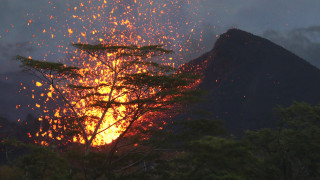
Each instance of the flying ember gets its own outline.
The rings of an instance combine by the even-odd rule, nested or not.
[[[157,56],[153,51],[144,58],[161,64],[173,67],[182,64],[186,55],[190,53],[191,40],[195,38],[202,38],[201,33],[196,32],[197,22],[193,22],[184,15],[188,13],[196,13],[197,1],[171,0],[163,0],[159,1],[147,0],[142,1],[134,0],[84,0],[71,3],[67,3],[64,12],[47,16],[49,23],[44,25],[39,32],[46,38],[42,39],[37,39],[33,42],[41,47],[56,41],[57,53],[45,52],[45,59],[55,57],[59,53],[66,57],[58,60],[64,65],[54,64],[64,73],[68,67],[76,67],[80,69],[67,69],[71,72],[77,71],[77,76],[51,84],[47,82],[36,82],[35,86],[43,88],[47,85],[46,93],[41,94],[47,98],[44,103],[37,103],[36,107],[42,111],[40,122],[47,121],[50,127],[40,129],[36,136],[44,138],[49,137],[58,141],[66,137],[63,132],[70,128],[61,120],[76,118],[83,124],[83,129],[88,135],[87,139],[76,133],[69,141],[86,144],[88,140],[92,139],[91,145],[96,146],[110,143],[121,135],[130,124],[127,120],[128,112],[133,111],[135,105],[125,104],[135,98],[128,94],[129,89],[121,89],[123,83],[120,79],[129,73],[144,73],[148,72],[148,67],[143,65],[121,71],[116,67],[125,67],[125,64],[134,61],[140,61],[142,56],[138,55],[142,47],[151,47],[155,44],[164,45],[163,49],[172,49],[176,54],[167,53],[163,56]],[[118,105],[105,111],[98,102],[111,102],[111,100],[117,101]],[[139,122],[152,126],[156,124],[149,115],[138,118]],[[81,46],[85,44],[97,44],[102,46],[97,50]],[[157,89],[149,90],[140,95],[145,97],[156,93]],[[51,101],[63,101],[68,103],[64,105],[51,106]],[[48,71],[46,78],[54,78],[58,75]],[[79,47],[75,50],[66,44],[71,42]],[[56,9],[54,1],[48,1],[52,7],[52,13]],[[33,17],[28,23],[31,27],[37,20]],[[39,140],[38,143],[47,144],[46,142]],[[109,49],[117,47],[113,52]],[[132,54],[125,57],[128,52]],[[201,46],[196,50],[201,51]],[[52,112],[51,107],[56,107]],[[80,130],[75,127],[75,131]]]

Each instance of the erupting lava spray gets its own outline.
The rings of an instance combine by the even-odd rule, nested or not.
[[[71,3],[66,5],[65,12],[61,12],[60,15],[49,15],[48,20],[52,25],[43,25],[40,33],[49,38],[35,41],[36,44],[43,48],[50,41],[59,41],[57,45],[58,51],[68,58],[59,59],[60,62],[81,68],[84,78],[76,79],[78,78],[70,79],[70,84],[78,84],[84,86],[96,86],[109,81],[113,74],[106,70],[94,54],[89,54],[84,51],[76,50],[72,50],[66,43],[73,42],[87,44],[122,45],[127,46],[134,45],[143,46],[157,44],[163,44],[165,49],[171,49],[177,53],[171,55],[167,55],[161,58],[156,58],[155,61],[164,64],[172,66],[178,66],[184,62],[183,57],[190,53],[192,44],[192,39],[197,38],[202,42],[202,36],[201,32],[195,33],[198,22],[192,22],[187,15],[189,13],[196,13],[197,1],[171,0],[162,0],[158,1],[148,0],[80,0],[77,4]],[[41,108],[44,115],[40,117],[40,122],[45,119],[50,122],[51,126],[45,130],[40,130],[36,136],[43,137],[47,136],[58,140],[64,138],[63,135],[55,134],[54,130],[64,128],[59,119],[69,115],[69,109],[65,107],[57,107],[53,112],[54,116],[49,115],[50,113],[49,101],[59,99],[57,89],[50,86],[45,93],[41,94],[42,97],[47,97],[43,104],[37,103],[36,108]],[[127,110],[124,106],[120,106],[107,113],[99,129],[99,133],[91,144],[95,146],[107,144],[116,139],[127,126],[125,122],[112,126],[122,118]],[[96,108],[85,108],[90,101],[90,98],[75,99],[76,93],[66,89],[58,93],[64,94],[76,112],[81,116],[101,117],[103,112]],[[118,63],[115,53],[108,53],[102,57],[115,65]],[[85,124],[86,130],[90,135],[95,127],[95,122],[89,120]],[[98,93],[102,94],[112,91],[107,87],[102,87],[96,90]],[[86,72],[92,72],[102,75],[98,78],[86,77]],[[75,135],[71,141],[75,142],[85,143],[83,138]],[[32,26],[37,20],[33,17],[28,22],[28,26]],[[121,95],[120,102],[126,102],[129,97]],[[55,1],[49,1],[53,10],[56,8]],[[68,84],[64,83],[58,83],[57,87],[66,87]],[[51,57],[50,53],[45,53],[45,60]],[[46,87],[40,82],[36,82],[36,86]],[[144,69],[138,68],[133,71],[144,71]],[[121,94],[118,90],[114,95]],[[149,121],[149,125],[152,126],[153,122]],[[197,51],[202,51],[200,46]],[[117,118],[114,114],[118,114]]]

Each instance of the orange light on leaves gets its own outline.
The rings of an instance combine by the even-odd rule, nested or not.
[[[134,0],[129,3],[116,0],[106,0],[94,2],[90,0],[80,1],[76,6],[67,9],[71,19],[63,22],[58,15],[53,16],[49,16],[50,21],[57,22],[57,27],[43,27],[42,33],[47,33],[53,39],[59,36],[58,31],[64,32],[63,37],[71,38],[80,43],[94,43],[121,45],[130,45],[135,44],[140,46],[154,44],[164,44],[170,47],[175,47],[177,54],[183,54],[187,48],[189,40],[177,45],[172,43],[182,39],[187,36],[178,32],[181,27],[188,33],[198,31],[193,27],[191,27],[192,22],[186,22],[182,19],[178,23],[170,22],[170,20],[163,21],[163,19],[171,17],[179,19],[176,15],[181,9],[179,2],[168,0],[163,2],[151,0],[141,1]],[[76,50],[72,52],[65,47],[59,44],[59,50],[64,51],[66,55],[72,54],[71,60],[74,66],[80,67],[84,71],[80,73],[85,78],[76,79],[78,78],[71,79],[65,84],[61,83],[61,87],[65,87],[69,84],[74,84],[86,86],[96,86],[96,85],[109,82],[112,77],[110,72],[103,68],[103,64],[95,58],[98,54],[89,56],[82,52]],[[99,130],[103,132],[98,134],[96,139],[93,143],[94,146],[103,145],[111,142],[117,138],[126,127],[127,123],[125,122],[112,126],[116,122],[129,110],[124,106],[120,106],[107,113]],[[69,113],[67,109],[71,105],[81,117],[92,116],[101,117],[102,113],[101,109],[92,107],[86,108],[96,99],[84,98],[80,100],[73,97],[78,94],[66,88],[65,92],[60,92],[66,96],[70,102],[65,108],[55,112],[54,118],[58,119]],[[47,95],[47,101],[56,100],[59,92],[50,86],[41,96]],[[96,123],[96,119],[90,119],[84,122],[88,135],[92,133]],[[108,61],[114,61],[113,66],[117,65],[116,58],[116,53],[106,53],[104,58]],[[102,75],[95,79],[86,77],[89,72],[99,73]],[[110,92],[110,88],[104,87],[98,90],[98,93],[107,94]],[[72,141],[84,143],[84,140],[79,136],[74,136]],[[179,66],[172,61],[178,59],[170,57],[166,59],[173,66]],[[49,109],[48,105],[36,103],[37,108],[43,107]],[[119,101],[124,102],[128,101],[128,96],[122,96]],[[36,87],[45,87],[42,83],[36,81]],[[146,69],[138,69],[137,72],[146,72]],[[121,94],[120,90],[114,94]],[[92,93],[89,89],[86,93]],[[59,27],[62,22],[66,23]],[[53,119],[48,117],[49,122]],[[55,139],[62,139],[62,136]],[[31,19],[29,23],[34,22]],[[106,99],[100,98],[101,101]],[[144,120],[150,121],[148,118]],[[190,26],[184,26],[185,24]],[[50,133],[48,134],[53,137]]]

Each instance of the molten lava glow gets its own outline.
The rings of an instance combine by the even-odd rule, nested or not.
[[[42,85],[42,83],[40,82],[36,82],[36,86],[39,87],[43,86]]]
[[[126,112],[126,108],[123,106],[121,106],[117,108],[117,112],[113,112],[116,110],[109,110],[106,116],[105,117],[100,129],[98,130],[103,131],[99,134],[98,134],[93,142],[93,145],[101,145],[106,144],[111,142],[119,136],[121,132],[125,129],[127,124],[125,123],[121,123],[121,124],[117,126],[113,126],[113,122],[114,123],[120,120],[120,118],[124,116]],[[96,108],[84,109],[83,106],[85,107],[87,102],[83,101],[79,103],[75,106],[79,109],[79,113],[84,115],[87,116],[92,116],[101,117],[103,113],[101,109]],[[96,125],[96,123],[94,122],[86,121],[85,124],[86,129],[89,134],[93,132]],[[76,142],[78,142],[85,143],[81,136],[80,136],[72,138]],[[110,92],[110,88],[102,88],[98,91],[101,93],[106,93]],[[124,102],[126,101],[125,97],[121,97],[123,103]],[[118,114],[115,118],[114,114]],[[103,99],[107,101],[106,97]]]
[[[114,74],[106,69],[104,65],[93,55],[89,55],[85,52],[78,50],[74,50],[67,46],[70,42],[87,43],[93,44],[100,43],[108,45],[136,45],[141,46],[155,44],[164,44],[166,49],[172,49],[177,53],[172,57],[168,56],[155,59],[156,62],[160,62],[174,66],[181,64],[186,53],[190,53],[191,40],[196,38],[202,40],[202,33],[195,34],[197,23],[185,17],[185,13],[196,13],[197,0],[163,0],[159,1],[149,0],[137,1],[139,0],[80,0],[76,6],[66,4],[65,12],[61,13],[61,16],[55,16],[51,15],[47,16],[50,26],[46,25],[40,29],[40,33],[47,37],[40,40],[38,39],[34,42],[41,47],[45,46],[54,39],[57,43],[58,53],[64,53],[68,58],[60,61],[69,65],[80,67],[84,74],[91,72],[98,74],[97,78],[93,78],[89,76],[78,79],[70,79],[67,81],[57,83],[57,87],[61,89],[61,93],[70,101],[76,112],[80,117],[96,117],[97,119],[92,118],[88,118],[83,123],[88,134],[93,133],[97,120],[101,117],[103,113],[102,109],[88,106],[92,102],[98,100],[108,100],[106,96],[99,99],[92,99],[92,97],[83,98],[79,98],[79,92],[71,90],[66,85],[71,84],[86,86],[96,86],[103,83],[109,83],[114,76]],[[47,98],[43,105],[36,104],[36,108],[42,108],[43,113],[41,120],[46,119],[51,126],[45,130],[41,130],[36,134],[40,137],[48,137],[58,140],[63,139],[63,135],[54,132],[60,129],[65,130],[65,127],[59,119],[71,115],[70,105],[65,107],[58,107],[52,112],[50,108],[49,102],[53,100],[58,101],[59,97],[58,91],[51,86],[47,90]],[[125,129],[128,125],[128,121],[121,121],[128,110],[125,106],[119,106],[108,111],[99,130],[99,133],[93,142],[93,146],[103,145],[111,142],[117,138]],[[107,87],[101,87],[95,91],[91,90],[84,90],[82,96],[88,94],[96,92],[103,94],[108,94],[111,90]],[[122,59],[116,59],[113,54],[104,54],[102,58],[112,61],[114,65],[126,61]],[[143,117],[138,120],[144,122],[148,122],[150,127],[156,124],[146,117]],[[84,143],[84,139],[80,136],[75,135],[72,140],[76,142]],[[124,102],[128,101],[129,96],[120,96],[117,101]],[[29,20],[28,25],[32,25],[36,22],[36,18]],[[45,53],[45,59],[50,58],[50,53],[56,56],[51,52]],[[55,7],[54,1],[49,1],[54,12]],[[135,72],[143,72],[144,68],[137,68]],[[41,82],[36,82],[36,86],[42,86]],[[115,96],[121,93],[116,91],[112,94]],[[44,141],[40,143],[46,145]],[[200,46],[197,50],[201,50]]]

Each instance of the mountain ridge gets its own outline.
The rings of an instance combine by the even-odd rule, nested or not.
[[[315,104],[320,102],[320,75],[320,70],[301,58],[280,46],[266,39],[238,29],[230,29],[226,33],[222,34],[215,44],[213,50],[194,60],[193,60],[181,67],[182,71],[194,71],[194,67],[201,70],[204,77],[198,87],[208,92],[204,98],[206,102],[197,104],[192,108],[205,110],[213,114],[212,118],[226,120],[226,127],[230,133],[237,134],[241,134],[246,129],[256,130],[255,129],[274,127],[280,118],[273,109],[279,105],[285,107],[291,104],[295,101]],[[188,116],[195,116],[189,113]]]

